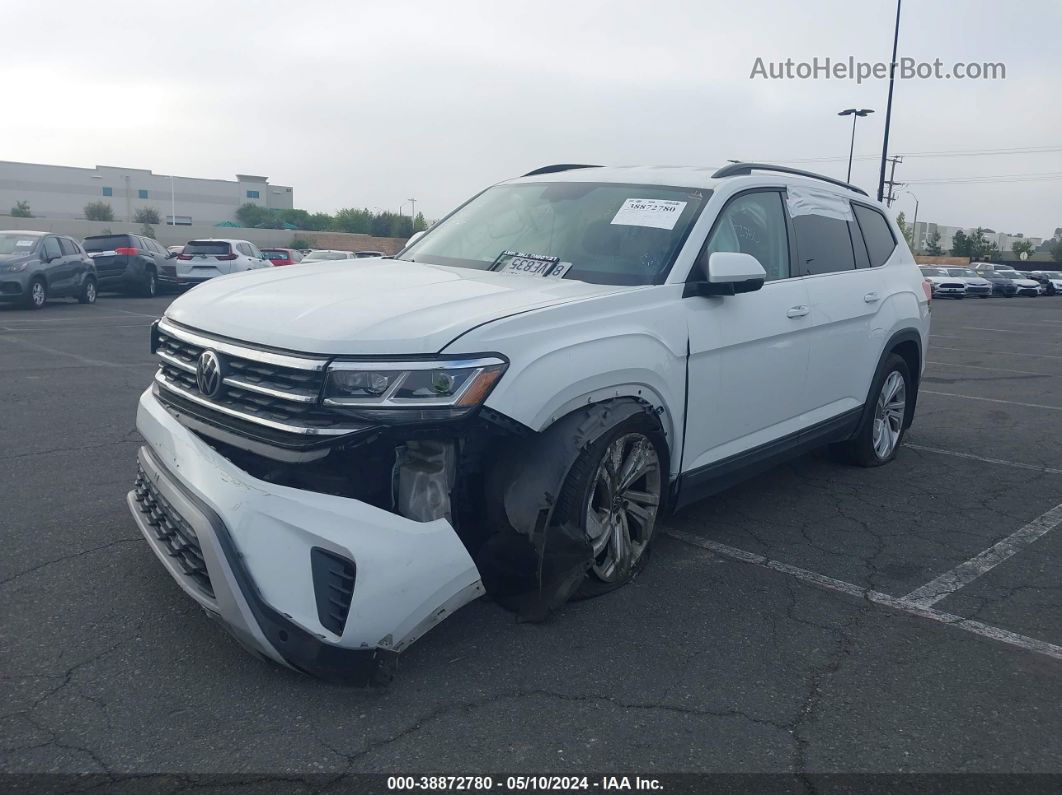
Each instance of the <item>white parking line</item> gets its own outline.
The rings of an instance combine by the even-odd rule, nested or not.
[[[961,348],[933,345],[932,350],[948,350],[970,352],[982,354],[989,354],[1009,356],[1020,356],[1038,358],[1043,358],[1062,359],[1062,355],[1036,354],[989,350],[980,348],[976,349]],[[939,335],[930,335],[934,337]]]
[[[56,349],[30,342],[26,340],[17,338],[6,338],[4,343],[13,342],[36,351],[53,355],[67,357],[88,365],[96,367],[123,368],[133,368],[143,366],[142,364],[124,364],[95,359],[83,356],[67,351]]]
[[[1062,661],[1062,646],[1053,644],[969,619],[930,608],[922,608],[898,598],[790,565],[771,560],[764,556],[735,548],[678,530],[667,530],[663,533],[684,543],[703,548],[729,558],[751,565],[759,566],[790,576],[817,587],[858,598],[912,615],[934,621]]]
[[[952,594],[1011,557],[1062,523],[1062,505],[1058,505],[976,556],[904,596],[901,601],[916,608],[928,608],[938,601]]]
[[[993,328],[977,327],[960,327],[969,330],[980,330],[1001,333],[1007,333],[1028,335],[1031,332],[1025,332],[1018,330],[1010,330]],[[1047,344],[1062,344],[1062,343],[1047,341]]]
[[[1062,474],[1062,469],[1041,466],[1030,464],[980,456],[972,454],[904,442],[903,447],[928,452],[953,456],[960,458],[975,460],[982,462],[1053,474]]]
[[[1000,372],[1005,372],[1019,374],[1038,375],[1048,377],[1058,377],[1062,374],[1053,374],[1019,370],[972,365],[967,364],[943,362],[926,360],[926,364],[955,367],[959,367]]]
[[[928,394],[973,400],[1020,406],[1058,411],[1062,411],[1062,406],[1053,406],[1042,404],[1029,403],[999,399],[972,396],[955,393],[943,392],[930,390],[920,389],[918,394]]]

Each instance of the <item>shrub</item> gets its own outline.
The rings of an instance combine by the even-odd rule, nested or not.
[[[16,201],[15,205],[11,210],[11,217],[30,218],[34,217],[30,209],[30,205],[28,201]]]
[[[89,202],[84,207],[84,212],[86,220],[99,221],[113,221],[115,220],[112,208],[109,203],[102,201]]]

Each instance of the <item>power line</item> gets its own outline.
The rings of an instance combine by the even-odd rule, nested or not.
[[[1062,172],[1054,172],[1050,173],[1043,173],[984,176],[959,177],[909,180],[904,183],[912,185],[951,184],[994,183],[1052,181],[1062,179]]]
[[[1040,147],[1018,147],[994,149],[970,150],[949,150],[914,152],[899,152],[904,157],[960,157],[1035,154],[1047,154],[1057,152],[1062,152],[1062,146],[1042,146]],[[846,157],[831,157],[767,159],[766,162],[794,163],[836,162],[847,161]],[[855,160],[878,160],[879,155],[860,155],[853,158]]]

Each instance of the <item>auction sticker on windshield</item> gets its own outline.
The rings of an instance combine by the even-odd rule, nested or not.
[[[621,225],[649,227],[670,230],[674,229],[676,223],[687,203],[683,201],[652,199],[629,198],[624,203],[611,221],[611,225]]]
[[[559,258],[554,256],[530,254],[516,251],[506,250],[499,255],[491,269],[497,272],[556,278],[562,277],[571,267],[571,262],[560,262]]]

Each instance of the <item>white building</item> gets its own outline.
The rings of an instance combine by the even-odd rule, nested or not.
[[[84,218],[84,206],[90,202],[103,201],[110,204],[116,221],[132,221],[138,209],[150,207],[156,209],[162,222],[169,223],[172,205],[177,225],[210,224],[236,221],[235,212],[238,207],[249,202],[271,208],[288,209],[293,207],[293,187],[269,184],[268,177],[238,174],[235,181],[206,179],[155,174],[151,170],[103,166],[85,168],[0,161],[0,214],[8,214],[17,202],[27,202],[34,217],[67,219]]]
[[[936,231],[940,234],[939,245],[945,254],[949,253],[953,243],[954,235],[961,230],[968,235],[976,231],[976,227],[966,228],[918,221],[913,231],[914,253],[925,253],[930,239]],[[1028,241],[1035,247],[1042,243],[1042,238],[986,231],[984,235],[986,240],[995,243],[1000,252],[1012,252],[1014,243],[1021,241]]]

